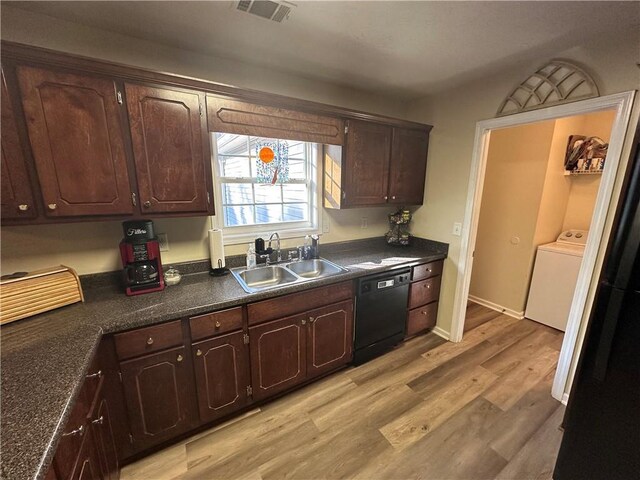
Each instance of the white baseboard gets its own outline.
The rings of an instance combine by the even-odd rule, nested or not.
[[[430,330],[435,334],[445,339],[446,340],[450,340],[450,332],[447,331],[437,326]]]
[[[491,309],[502,313],[517,319],[525,319],[524,311],[517,311],[507,308],[495,303],[476,297],[472,295],[468,295],[468,300]]]

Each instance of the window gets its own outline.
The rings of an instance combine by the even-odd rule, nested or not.
[[[217,203],[217,225],[225,230],[225,238],[235,238],[240,239],[253,238],[258,234],[277,230],[284,237],[303,233],[316,232],[318,227],[318,208],[317,167],[318,145],[313,143],[224,133],[215,133],[214,137],[216,189]]]

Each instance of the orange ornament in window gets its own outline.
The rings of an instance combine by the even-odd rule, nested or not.
[[[272,149],[268,147],[264,147],[260,149],[259,153],[259,157],[262,162],[266,163],[270,163],[274,160],[275,156],[273,149]]]

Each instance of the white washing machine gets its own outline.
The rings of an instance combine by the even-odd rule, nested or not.
[[[569,230],[560,234],[556,242],[542,245],[538,247],[525,314],[526,318],[542,323],[559,330],[565,331],[586,243],[588,231],[580,230]]]

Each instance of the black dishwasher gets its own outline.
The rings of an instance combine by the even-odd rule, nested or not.
[[[407,305],[410,277],[410,269],[406,268],[360,278],[357,283],[354,347],[354,364],[359,365],[385,352],[404,339],[407,314]]]

